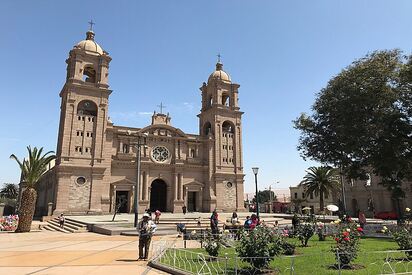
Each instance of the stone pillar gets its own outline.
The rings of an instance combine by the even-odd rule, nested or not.
[[[132,194],[131,198],[132,196],[131,205],[131,209],[130,213],[134,213],[134,206],[135,208],[134,204],[135,192],[136,188],[135,185],[132,185],[132,189],[131,192]]]
[[[2,217],[4,213],[5,203],[0,203],[0,217]]]
[[[148,174],[149,173],[145,172],[144,182],[145,182],[144,196],[144,200],[149,200],[149,181]]]
[[[179,178],[178,180],[179,186],[179,200],[184,200],[185,195],[184,197],[183,182],[183,177],[182,173],[180,173],[178,174]]]
[[[176,174],[178,173],[174,174],[174,181],[173,185],[174,189],[174,200],[178,200],[179,189],[178,188],[178,174]]]
[[[146,188],[145,178],[146,172],[144,171],[142,172],[141,173],[140,183],[139,190],[139,198],[137,199],[141,200],[145,200],[145,191],[147,187]]]
[[[50,203],[49,201],[48,206],[47,216],[52,216],[53,207],[53,203],[51,201]]]
[[[198,192],[198,202],[197,211],[202,212],[203,212],[203,187],[201,187],[200,190],[200,192]]]
[[[115,213],[114,212],[116,209],[116,185],[113,186],[113,191],[112,191],[113,193],[111,195],[111,213]]]

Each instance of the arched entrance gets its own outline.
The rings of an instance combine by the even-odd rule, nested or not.
[[[150,210],[153,211],[160,210],[158,211],[164,212],[166,211],[167,203],[167,187],[166,183],[162,180],[161,179],[157,179],[152,182],[151,186],[150,199]]]

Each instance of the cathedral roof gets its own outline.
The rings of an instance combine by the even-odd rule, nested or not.
[[[104,52],[100,45],[95,42],[94,39],[95,34],[94,33],[92,30],[88,30],[86,34],[86,39],[79,42],[75,47],[76,48],[82,49],[88,52],[95,53],[100,54],[98,55],[103,55]]]
[[[216,79],[231,82],[231,78],[230,78],[229,74],[224,71],[223,70],[223,65],[219,60],[216,65],[216,70],[209,76],[208,81],[209,82],[214,79]]]

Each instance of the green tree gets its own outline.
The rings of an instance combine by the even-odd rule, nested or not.
[[[18,188],[16,184],[8,183],[6,183],[4,187],[0,190],[0,197],[8,199],[12,199],[13,200],[17,199],[18,195]]]
[[[276,196],[274,192],[272,191],[266,190],[262,190],[264,191],[258,191],[258,193],[259,203],[263,203],[270,202],[270,198],[272,198],[272,202],[275,202],[276,200]],[[256,201],[256,195],[255,195],[252,200],[253,203],[257,202]]]
[[[326,87],[320,91],[313,106],[313,114],[309,116],[303,113],[294,123],[296,127],[301,133],[298,147],[303,158],[310,158],[319,162],[341,168],[343,173],[347,178],[367,180],[367,169],[372,169],[374,173],[381,177],[381,183],[391,191],[393,197],[398,203],[405,194],[401,187],[403,181],[410,176],[412,161],[411,89],[412,81],[411,57],[406,64],[405,59],[399,50],[375,52],[355,61],[348,67],[329,81]],[[400,216],[400,206],[396,208]]]
[[[22,193],[21,202],[19,212],[19,222],[17,227],[16,232],[29,232],[30,230],[34,214],[37,196],[37,193],[35,189],[37,183],[43,175],[47,170],[47,166],[52,160],[56,158],[52,151],[43,154],[43,148],[38,149],[36,146],[32,149],[29,145],[27,148],[28,152],[28,159],[24,158],[21,162],[13,153],[10,158],[15,160],[18,164],[20,168],[22,177],[22,181],[24,184],[25,189]]]
[[[301,182],[305,189],[306,197],[310,196],[310,194],[314,194],[317,197],[319,197],[320,211],[324,211],[324,194],[332,194],[337,192],[339,188],[339,176],[336,169],[326,166],[322,166],[320,167],[310,167],[307,172],[308,173],[304,176],[304,180]]]

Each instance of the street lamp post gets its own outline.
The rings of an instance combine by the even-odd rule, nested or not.
[[[257,167],[253,167],[252,170],[255,176],[255,188],[256,194],[255,192],[256,196],[256,212],[258,220],[259,220],[260,216],[259,215],[259,209],[258,192],[258,187],[257,176],[259,168]]]
[[[138,223],[138,206],[139,188],[140,184],[141,166],[141,147],[147,146],[146,145],[146,138],[149,134],[145,133],[142,135],[138,135],[137,138],[137,142],[133,144],[137,150],[136,151],[136,164],[137,168],[136,173],[136,180],[134,196],[134,227],[136,227],[137,229]]]

